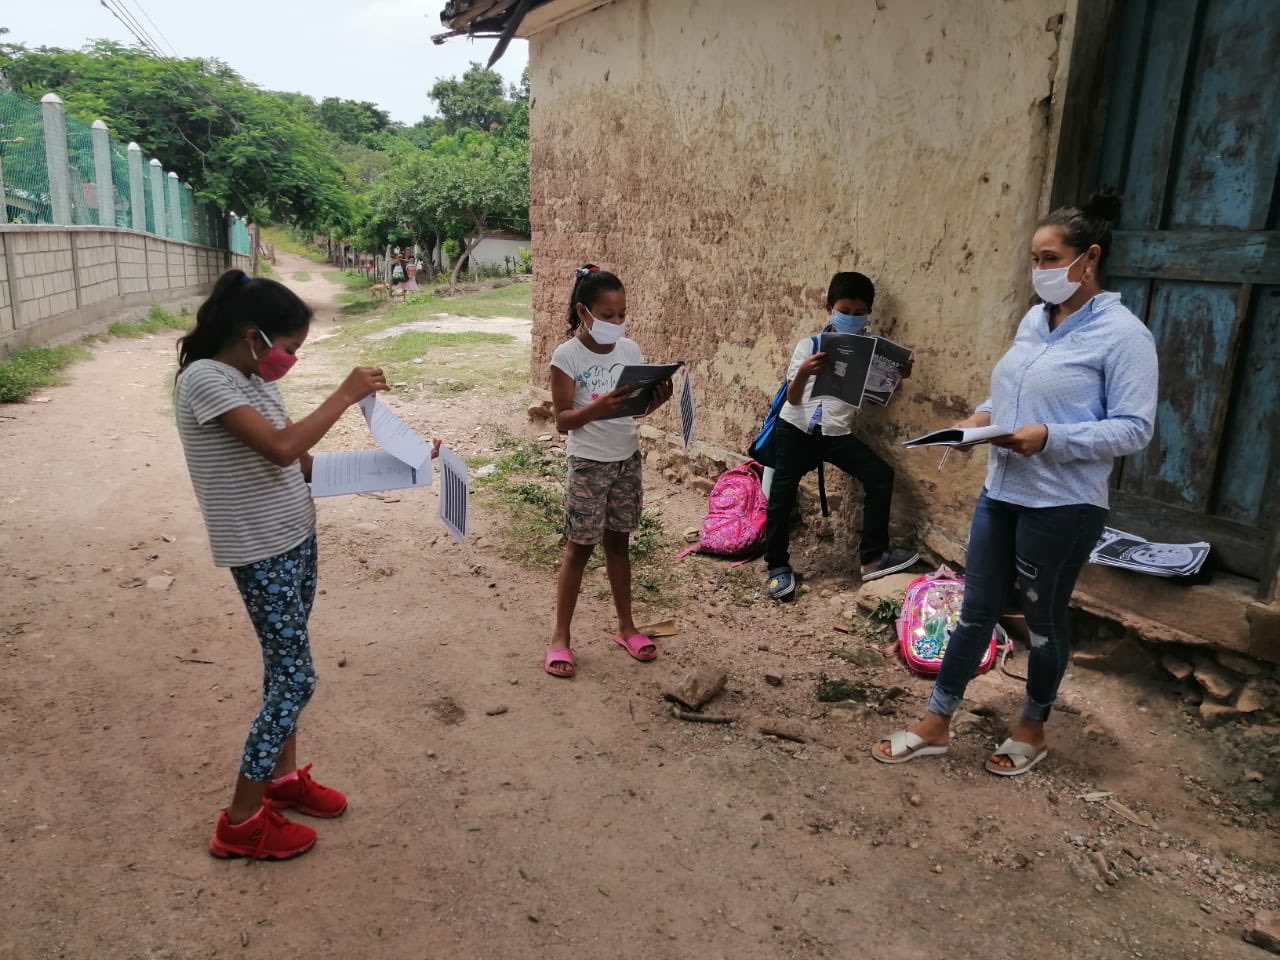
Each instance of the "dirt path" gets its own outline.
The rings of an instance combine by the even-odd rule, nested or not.
[[[1262,958],[1239,938],[1249,910],[1275,904],[1280,845],[1258,794],[1230,794],[1241,773],[1213,760],[1214,739],[1188,724],[1167,693],[1075,670],[1053,731],[1055,755],[1035,773],[1011,783],[982,774],[978,764],[1000,727],[986,719],[941,762],[882,768],[865,754],[871,738],[911,718],[927,686],[890,663],[853,669],[828,655],[850,639],[831,633],[832,605],[817,592],[850,587],[835,577],[793,608],[775,609],[745,596],[758,571],[691,558],[682,569],[681,630],[654,665],[634,664],[609,642],[608,599],[587,590],[576,621],[581,677],[553,682],[538,670],[552,603],[552,577],[503,560],[504,516],[481,512],[478,546],[454,547],[435,520],[435,494],[321,502],[322,593],[312,626],[321,685],[304,719],[302,753],[321,778],[350,792],[350,814],[321,828],[317,851],[291,864],[221,863],[203,850],[215,811],[224,804],[261,675],[254,638],[228,575],[213,568],[168,408],[174,344],[166,338],[105,343],[48,404],[0,408],[0,583],[0,737],[0,957],[7,958],[475,958],[1129,958]],[[491,448],[493,423],[529,436],[522,395],[393,396],[406,418],[474,456]],[[743,717],[731,727],[676,723],[659,700],[660,686],[709,661],[732,675],[721,710]],[[353,356],[315,343],[290,377],[290,400],[300,408],[336,381]],[[812,695],[820,671],[869,681],[882,706],[830,711]],[[699,496],[650,472],[647,497],[676,532],[699,515]],[[1019,686],[995,674],[975,683],[974,699],[1009,717]],[[319,308],[318,338],[328,331],[337,287],[318,279],[293,285]],[[1155,822],[1147,829],[1079,795],[1104,788]],[[801,727],[812,741],[801,745],[760,735],[759,722]],[[334,444],[360,444],[362,425],[349,414]],[[1119,879],[1109,886],[1090,856],[1095,847]],[[315,266],[282,258],[283,277]],[[132,584],[172,575],[168,590]]]

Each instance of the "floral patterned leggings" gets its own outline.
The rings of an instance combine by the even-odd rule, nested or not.
[[[250,781],[263,782],[270,780],[283,744],[296,733],[297,717],[315,690],[316,678],[310,650],[307,625],[315,594],[317,578],[317,540],[313,533],[305,542],[285,553],[253,564],[230,568],[261,644],[264,664],[263,704],[249,730],[240,767],[241,774]]]

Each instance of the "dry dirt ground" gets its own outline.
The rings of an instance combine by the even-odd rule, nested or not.
[[[637,619],[676,618],[680,629],[654,664],[636,664],[610,642],[610,605],[594,572],[575,621],[580,676],[566,683],[540,672],[552,609],[553,573],[509,560],[510,515],[478,498],[475,543],[455,547],[437,523],[435,491],[322,501],[318,510],[323,575],[312,635],[321,683],[304,719],[300,756],[352,799],[344,819],[322,823],[314,852],[284,865],[214,861],[204,849],[215,813],[225,803],[261,675],[255,639],[228,574],[213,567],[171,419],[172,337],[103,344],[46,403],[0,408],[0,583],[0,737],[0,958],[51,958],[557,958],[1234,958],[1262,960],[1240,937],[1251,911],[1276,905],[1280,859],[1272,783],[1245,783],[1238,754],[1185,718],[1175,690],[1074,669],[1050,732],[1054,754],[1031,775],[1010,781],[984,774],[980,763],[1019,701],[1018,683],[991,673],[972,688],[979,714],[947,758],[885,768],[868,757],[871,740],[913,718],[928,686],[878,654],[878,626],[857,622],[848,636],[831,629],[855,585],[835,575],[784,609],[759,599],[759,570],[693,557],[674,565],[673,587]],[[388,399],[411,422],[478,460],[493,452],[496,425],[533,439],[547,428],[526,422],[524,390],[432,388],[428,354],[425,384],[401,389]],[[313,340],[287,382],[291,404],[300,411],[338,381],[359,345],[332,333],[336,286],[321,278],[293,285],[319,309]],[[739,717],[730,727],[679,722],[660,700],[661,687],[702,663],[726,668],[730,687],[713,709]],[[702,496],[649,470],[646,493],[674,542],[701,515]],[[832,708],[814,698],[820,673],[863,684],[866,704]],[[1233,739],[1274,760],[1277,728],[1258,727]],[[349,413],[330,446],[368,445],[361,420]],[[1140,824],[1085,794],[1110,790]],[[809,742],[763,736],[759,726],[786,724]],[[133,585],[156,575],[175,578],[166,591]],[[282,275],[315,267],[283,258]],[[863,666],[830,657],[843,647]]]

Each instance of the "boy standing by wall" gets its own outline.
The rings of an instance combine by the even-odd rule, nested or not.
[[[797,343],[788,368],[788,390],[775,427],[775,471],[769,493],[765,554],[770,598],[781,601],[793,599],[797,582],[789,560],[790,520],[800,480],[821,463],[829,463],[860,481],[864,489],[864,502],[860,549],[862,581],[868,581],[908,568],[919,558],[916,551],[890,550],[889,527],[894,471],[883,459],[850,432],[858,408],[833,397],[812,398],[813,377],[823,366],[827,354],[815,350],[814,338],[808,336]],[[829,285],[826,307],[830,315],[825,331],[855,334],[863,332],[876,295],[873,282],[857,271],[835,273]]]

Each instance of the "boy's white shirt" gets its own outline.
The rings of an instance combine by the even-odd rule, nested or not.
[[[779,414],[780,418],[803,432],[808,433],[817,409],[821,405],[822,411],[820,421],[823,435],[830,436],[850,435],[853,418],[859,414],[860,409],[833,397],[812,398],[812,392],[815,378],[811,376],[806,383],[801,403],[797,405],[785,400]],[[797,343],[790,361],[786,378],[790,383],[796,376],[801,364],[815,353],[814,337],[805,337]]]

